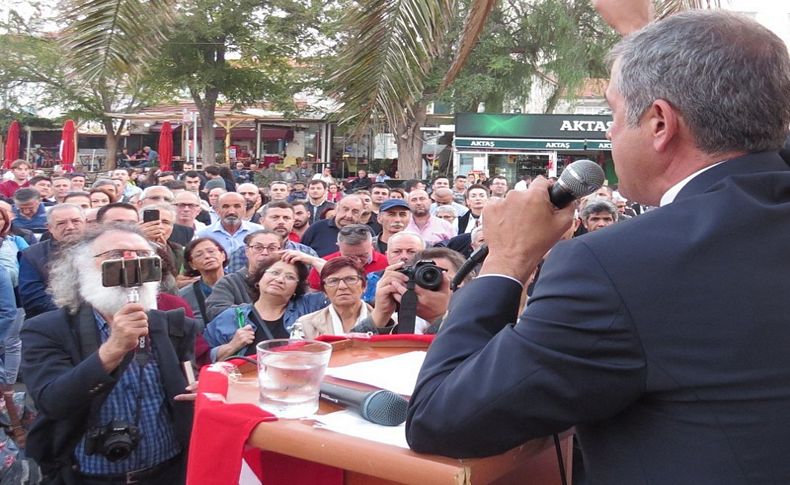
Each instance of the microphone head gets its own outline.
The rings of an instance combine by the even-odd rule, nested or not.
[[[381,390],[370,393],[362,404],[360,412],[361,416],[365,419],[376,424],[387,426],[396,426],[402,424],[407,419],[407,411],[408,401],[399,395],[389,391]]]
[[[564,189],[572,194],[574,199],[581,198],[594,192],[600,188],[603,184],[605,179],[605,175],[601,167],[596,163],[590,160],[584,159],[580,159],[568,165],[561,173],[558,182]]]

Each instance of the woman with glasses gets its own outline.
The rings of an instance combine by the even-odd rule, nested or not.
[[[190,242],[185,249],[185,265],[183,275],[190,277],[199,277],[198,280],[182,288],[179,292],[180,296],[188,302],[194,313],[194,318],[198,324],[199,333],[205,328],[206,299],[212,292],[214,286],[225,274],[224,267],[228,258],[222,246],[211,238],[199,238]]]
[[[222,361],[235,355],[250,355],[256,352],[255,345],[261,341],[279,338],[288,338],[295,323],[299,317],[316,311],[327,306],[329,302],[323,293],[314,293],[306,294],[308,270],[304,264],[299,262],[289,263],[277,258],[264,261],[253,271],[248,279],[248,290],[254,302],[226,309],[208,324],[203,337],[211,347],[210,355],[212,362]]]
[[[361,300],[366,286],[366,274],[356,261],[347,257],[338,257],[327,261],[320,273],[320,281],[321,291],[325,292],[331,303],[328,307],[301,317],[296,323],[301,326],[305,338],[312,339],[322,335],[340,335],[348,333],[355,327],[360,320],[368,316],[372,310],[371,306]]]

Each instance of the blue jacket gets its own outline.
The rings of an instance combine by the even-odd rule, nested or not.
[[[217,347],[229,342],[239,328],[235,313],[236,307],[229,307],[221,313],[207,325],[203,336],[208,344],[212,347],[210,353],[212,362],[216,362]],[[283,318],[283,324],[287,332],[291,331],[292,326],[299,317],[325,308],[330,302],[324,293],[308,293],[296,299],[291,300],[287,306]],[[246,324],[250,324],[254,331],[258,327],[251,321],[250,316],[254,304],[248,303],[239,306],[243,311]]]
[[[41,203],[36,214],[31,219],[21,215],[16,206],[12,208],[15,218],[12,224],[15,227],[29,230],[37,234],[41,234],[47,230],[47,215],[46,208],[43,203]]]
[[[0,340],[4,340],[8,331],[13,325],[16,318],[17,311],[16,300],[10,273],[5,267],[0,266]]]
[[[26,318],[31,318],[39,314],[57,309],[46,289],[48,285],[49,275],[49,264],[57,247],[56,241],[50,239],[33,245],[19,253],[19,292],[22,303],[26,313]]]

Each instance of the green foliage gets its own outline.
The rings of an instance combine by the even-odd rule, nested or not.
[[[361,132],[372,120],[385,119],[392,126],[407,125],[420,109],[415,105],[422,104],[426,82],[430,77],[435,62],[441,55],[454,6],[451,1],[399,0],[392,1],[362,0],[350,7],[343,21],[348,30],[346,39],[340,46],[336,67],[332,75],[333,91],[342,105],[337,119]]]
[[[603,58],[617,37],[598,17],[590,3],[570,0],[512,0],[499,4],[491,13],[484,33],[457,80],[453,83],[443,99],[454,102],[457,111],[475,111],[479,102],[484,102],[486,111],[502,111],[504,102],[523,103],[530,94],[532,77],[537,76],[553,85],[556,96],[572,94],[585,78],[607,77],[608,73]]]
[[[163,49],[163,55],[155,69],[160,80],[178,88],[186,88],[198,104],[216,95],[234,105],[253,105],[262,101],[267,101],[282,109],[293,110],[292,98],[303,82],[292,60],[298,56],[301,45],[308,41],[309,33],[303,26],[314,18],[307,5],[281,0],[269,3],[246,0],[235,2],[212,0],[195,0],[183,8],[178,21]]]

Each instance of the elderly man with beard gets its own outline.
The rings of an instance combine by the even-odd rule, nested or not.
[[[449,240],[457,234],[448,222],[431,215],[430,210],[431,200],[425,190],[412,190],[408,195],[408,202],[412,215],[411,221],[405,230],[419,234],[428,245],[434,245],[440,242]]]
[[[51,277],[50,290],[59,309],[27,321],[21,335],[24,350],[22,367],[25,379],[39,413],[28,437],[27,451],[41,466],[46,479],[60,483],[90,485],[108,483],[176,484],[184,481],[184,452],[188,444],[193,410],[184,393],[188,388],[179,363],[192,361],[196,327],[193,320],[156,310],[157,283],[146,283],[139,287],[139,303],[128,303],[127,289],[102,286],[102,263],[112,259],[125,259],[154,256],[154,249],[137,228],[126,225],[101,226],[64,250],[55,264],[60,270]],[[129,440],[129,452],[111,453],[110,437]],[[138,339],[144,336],[151,342],[146,351],[138,350]]]
[[[240,248],[244,247],[244,240],[248,234],[263,229],[261,225],[243,220],[246,204],[245,199],[239,194],[235,192],[226,192],[219,196],[217,203],[217,212],[219,216],[219,220],[198,233],[198,237],[209,237],[220,243],[231,258],[230,265],[232,265],[233,254]]]
[[[305,233],[302,239],[301,243],[309,246],[315,250],[319,257],[338,251],[337,238],[341,228],[352,224],[359,224],[364,207],[363,202],[359,196],[352,194],[341,199],[337,204],[335,217],[330,219],[315,221],[308,229]]]

